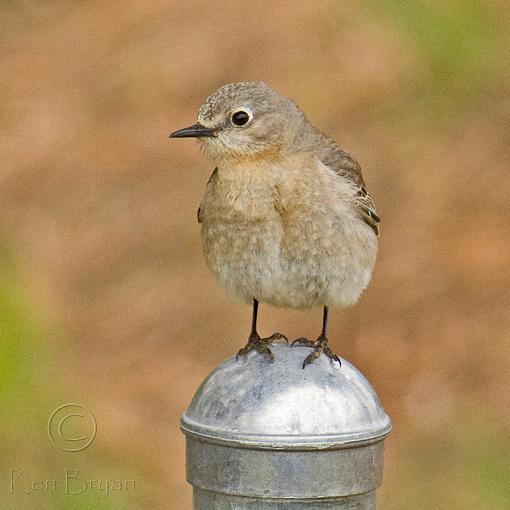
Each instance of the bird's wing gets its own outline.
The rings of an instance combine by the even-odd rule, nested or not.
[[[322,163],[334,170],[340,176],[348,180],[354,184],[358,190],[355,196],[355,207],[360,217],[372,228],[376,235],[379,235],[379,228],[380,218],[376,211],[375,204],[366,189],[363,179],[359,163],[347,152],[339,148],[334,141],[330,140],[325,137],[325,139],[319,152],[319,157]]]
[[[374,202],[368,193],[365,187],[361,187],[356,195],[356,206],[361,217],[374,231],[376,235],[379,235],[379,224],[381,220],[376,211]]]
[[[215,168],[212,173],[206,184],[206,189],[215,177],[217,173],[218,168]],[[198,223],[202,223],[202,213],[201,215],[202,209],[202,203],[201,203],[197,211],[197,217]]]

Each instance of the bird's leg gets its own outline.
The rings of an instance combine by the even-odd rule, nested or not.
[[[275,341],[282,340],[288,341],[286,337],[282,334],[277,332],[266,338],[261,338],[257,331],[257,326],[258,302],[255,298],[253,301],[253,307],[251,331],[246,346],[238,351],[236,359],[247,354],[251,351],[254,350],[268,357],[271,364],[274,360],[274,356],[268,346]]]
[[[292,345],[298,344],[310,347],[314,349],[305,359],[303,363],[303,369],[309,364],[310,364],[323,353],[331,359],[340,363],[341,363],[339,356],[337,355],[329,348],[327,335],[328,315],[328,307],[324,306],[322,329],[321,333],[317,339],[313,341],[303,337],[292,342]]]

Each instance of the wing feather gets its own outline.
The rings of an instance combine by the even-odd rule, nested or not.
[[[319,153],[319,157],[322,162],[333,170],[341,177],[350,180],[358,189],[355,198],[355,207],[360,217],[372,228],[376,235],[379,235],[379,224],[381,220],[376,211],[376,208],[373,200],[368,193],[363,179],[360,165],[349,153],[339,148],[334,141],[324,136]]]
[[[217,166],[213,171],[211,175],[206,184],[206,189],[210,184],[215,177],[218,171],[218,170]],[[197,220],[199,224],[202,223],[202,203],[201,203],[197,211]]]

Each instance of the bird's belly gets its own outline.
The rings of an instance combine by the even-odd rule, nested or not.
[[[243,301],[250,302],[254,299],[275,304],[282,302],[285,291],[282,275],[284,266],[280,248],[283,232],[280,224],[275,218],[267,220],[258,219],[241,221],[224,219],[211,222],[205,222],[202,226],[202,238],[207,264],[223,288]]]
[[[321,224],[311,219],[311,229],[301,222],[299,229],[287,224],[285,229],[278,216],[268,220],[246,221],[217,221],[204,224],[202,230],[203,245],[208,265],[217,278],[221,286],[230,293],[246,302],[251,302],[255,299],[277,306],[301,309],[324,305],[335,306],[346,306],[354,303],[369,283],[377,251],[377,240],[371,229],[356,219],[354,224],[350,220],[344,225]]]
[[[307,308],[320,305],[335,306],[347,306],[355,303],[369,283],[377,255],[377,238],[371,228],[362,221],[353,210],[346,208],[341,211],[330,211],[326,214],[319,208],[311,208],[289,219],[286,224],[283,250],[285,261],[285,276],[288,288],[291,288],[294,301],[292,306],[296,308]]]

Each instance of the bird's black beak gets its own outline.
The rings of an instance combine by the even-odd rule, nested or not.
[[[170,134],[169,138],[201,137],[210,137],[215,136],[215,129],[206,127],[198,123],[193,125],[176,131]]]

